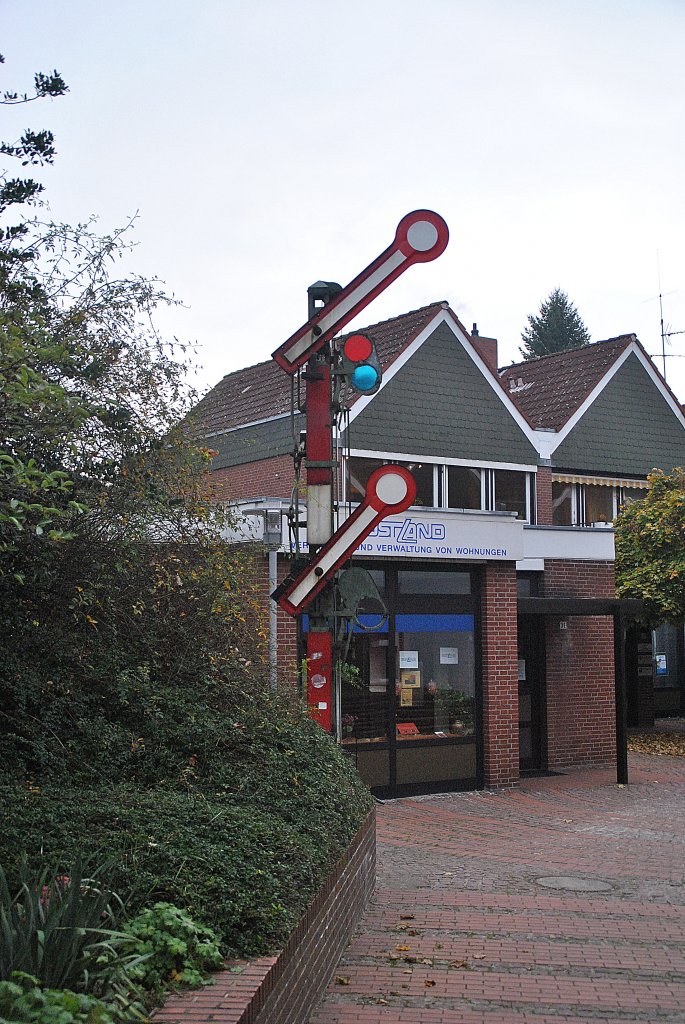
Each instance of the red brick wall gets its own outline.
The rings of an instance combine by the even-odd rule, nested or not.
[[[543,466],[539,466],[536,475],[536,520],[538,525],[552,525],[552,471],[550,467]]]
[[[289,498],[291,493],[294,481],[293,459],[289,454],[236,466],[212,471],[212,485],[217,498],[224,500],[237,500],[267,496]]]
[[[546,625],[548,767],[551,769],[611,762],[615,761],[615,696],[613,642],[613,620],[609,617],[573,617],[563,620],[557,617],[549,618]],[[564,621],[567,628],[559,628]]]
[[[546,629],[546,658],[548,765],[550,769],[610,762],[615,760],[615,688],[613,642],[613,620],[608,617],[586,617],[570,616],[566,619],[555,617],[548,619]],[[546,597],[615,597],[614,565],[610,562],[549,560],[544,575],[544,592]]]
[[[547,560],[545,565],[544,580],[544,597],[615,597],[615,586],[614,563],[603,561],[559,560]]]
[[[487,565],[483,571],[481,599],[483,665],[483,727],[484,783],[486,787],[509,785],[519,778],[517,645],[517,605],[515,564],[510,563]]]

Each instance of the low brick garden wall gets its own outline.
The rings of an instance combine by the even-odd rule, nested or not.
[[[291,934],[283,950],[274,956],[227,964],[225,969],[212,976],[213,984],[201,989],[170,997],[152,1016],[153,1024],[210,1024],[305,1024],[321,997],[374,888],[375,878],[375,808],[369,815],[343,856],[334,867],[323,886]]]

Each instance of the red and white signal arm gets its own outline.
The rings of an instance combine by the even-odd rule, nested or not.
[[[443,218],[433,211],[418,210],[408,214],[399,222],[394,240],[387,249],[273,353],[273,358],[291,376],[378,295],[413,264],[432,261],[443,253],[449,240],[448,226]]]
[[[364,500],[354,512],[317,553],[298,577],[287,586],[277,598],[277,603],[292,616],[302,612],[323,588],[335,573],[351,556],[358,546],[372,531],[382,519],[405,510],[413,504],[416,494],[416,483],[410,472],[402,467],[388,464],[376,470],[369,477]]]

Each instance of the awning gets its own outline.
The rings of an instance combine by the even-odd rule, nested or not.
[[[642,489],[647,490],[649,486],[647,480],[642,480],[608,477],[594,477],[577,474],[561,474],[553,473],[552,479],[554,483],[559,483],[580,484],[618,488]]]

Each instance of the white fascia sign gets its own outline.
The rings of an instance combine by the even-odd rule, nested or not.
[[[473,562],[494,561],[517,561],[524,557],[523,523],[511,514],[495,513],[461,513],[411,508],[407,512],[389,517],[378,523],[374,529],[359,545],[354,553],[354,557],[436,559]],[[302,535],[302,550],[307,551],[305,539]]]

